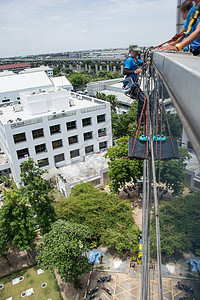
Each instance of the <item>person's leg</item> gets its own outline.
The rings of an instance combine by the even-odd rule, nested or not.
[[[145,96],[141,89],[137,86],[135,86],[134,91],[132,93],[133,98],[136,98],[138,101],[138,105],[137,118],[137,122],[138,122],[142,111],[145,99]]]

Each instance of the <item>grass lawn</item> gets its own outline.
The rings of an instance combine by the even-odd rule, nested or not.
[[[42,275],[37,275],[37,271],[38,267],[35,266],[30,268],[26,268],[1,278],[0,279],[0,284],[4,284],[4,288],[0,292],[0,300],[4,300],[12,296],[12,300],[20,300],[24,299],[37,300],[45,300],[49,299],[56,300],[62,300],[60,293],[54,274],[46,270]],[[30,288],[33,288],[34,294],[27,297],[22,298],[20,294]],[[24,276],[24,280],[18,283],[19,284],[12,285],[12,279],[20,276]],[[41,285],[43,283],[47,283],[47,287],[42,289]]]

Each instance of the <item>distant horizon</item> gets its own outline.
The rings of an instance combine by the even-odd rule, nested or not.
[[[102,48],[87,49],[79,50],[66,51],[56,52],[43,53],[35,54],[20,55],[16,56],[0,57],[0,60],[6,58],[24,57],[31,56],[49,55],[54,54],[61,54],[77,52],[91,51],[100,50],[104,50],[121,49],[127,49],[128,51],[128,46],[126,47],[118,47]],[[141,48],[145,48],[143,47],[147,48],[147,46],[143,46],[137,45]],[[149,47],[151,47],[150,45]]]
[[[95,1],[87,0],[83,1],[79,0],[51,0],[1,0],[0,39],[1,44],[0,53],[1,58],[37,55],[77,51],[81,51],[85,49],[100,49],[121,48],[128,47],[129,44],[134,44],[150,46],[159,44],[169,39],[175,34],[176,28],[176,1],[172,0],[126,0],[126,4],[123,0],[103,0]]]

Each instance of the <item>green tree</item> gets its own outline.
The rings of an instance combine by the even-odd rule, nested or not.
[[[27,159],[29,160],[23,162],[21,168],[21,186],[20,190],[21,194],[28,202],[31,206],[36,215],[36,220],[41,230],[41,233],[45,233],[49,231],[51,227],[51,225],[55,220],[55,213],[53,205],[53,188],[51,184],[47,181],[42,178],[42,174],[46,172],[39,168],[37,164],[33,160],[32,158]]]
[[[137,101],[134,101],[126,114],[117,115],[115,112],[111,112],[112,131],[115,138],[119,138],[124,136],[128,134],[130,136],[132,136],[134,133],[137,126],[137,104],[138,106]],[[142,127],[140,130],[140,134],[142,134]]]
[[[75,186],[72,190],[70,195],[65,199],[55,204],[55,206],[57,217],[65,220],[70,221],[87,226],[93,230],[94,236],[98,242],[104,243],[109,247],[114,247],[118,252],[122,252],[124,250],[133,252],[137,252],[138,243],[137,238],[139,231],[134,222],[132,211],[129,201],[123,200],[117,196],[112,194],[108,194],[95,188],[92,183],[83,183]]]
[[[9,265],[10,263],[7,256],[9,248],[10,243],[10,239],[9,234],[7,228],[6,230],[0,229],[0,255],[6,259]]]
[[[1,251],[4,256],[8,248],[8,240],[11,241],[14,246],[19,249],[29,251],[31,248],[31,244],[35,236],[35,226],[33,216],[33,212],[30,206],[28,206],[20,194],[18,190],[11,189],[10,191],[5,191],[5,197],[4,204],[1,209],[0,214],[1,241],[5,240],[6,244]]]
[[[136,182],[137,179],[141,178],[141,177],[143,173],[143,165],[140,161],[136,160],[131,160],[127,158],[128,154],[128,137],[122,137],[116,141],[116,146],[114,146],[107,150],[105,157],[109,159],[108,163],[109,169],[108,175],[110,179],[109,182],[110,187],[113,192],[118,193],[119,193],[119,188],[120,188],[124,187],[126,183],[131,182]]]
[[[68,79],[71,83],[74,89],[75,89],[79,88],[83,86],[87,83],[89,82],[88,78],[85,74],[75,73],[73,74],[69,76],[68,75]]]
[[[99,99],[106,101],[106,97],[107,97],[105,93],[103,93],[97,92],[96,94],[96,98]]]
[[[181,138],[182,136],[182,124],[180,119],[178,115],[179,114],[167,114],[167,116],[169,123],[171,132],[173,137]],[[166,136],[169,136],[169,134],[167,125],[164,114],[163,116],[162,123],[162,134]],[[160,135],[161,129],[161,114],[159,114],[158,117],[158,132]]]
[[[106,101],[110,103],[111,110],[114,111],[116,110],[116,107],[119,107],[120,103],[117,98],[117,96],[113,95],[109,95],[106,97]]]
[[[172,201],[168,202],[161,202],[159,209],[160,228],[161,250],[164,255],[169,256],[176,253],[182,253],[189,250],[199,255],[200,253],[200,235],[198,234],[200,231],[200,208],[199,204],[200,192],[190,195],[183,197],[175,197]],[[151,228],[151,241],[152,251],[155,251],[156,245],[156,231],[155,216],[153,213],[153,218]]]
[[[162,161],[161,163],[157,162],[156,165],[156,170],[157,182],[161,181],[162,183],[166,184],[167,188],[173,190],[173,195],[177,195],[182,193],[184,188],[184,181],[186,173],[186,164],[185,159],[190,157],[186,149],[179,147],[180,159],[166,161]]]
[[[58,220],[52,225],[52,229],[41,239],[41,243],[37,246],[38,254],[36,258],[39,266],[43,269],[48,269],[52,271],[57,270],[61,277],[65,282],[72,282],[76,287],[78,283],[78,277],[83,274],[88,272],[92,266],[88,263],[88,259],[86,253],[89,249],[89,243],[87,242],[87,238],[90,238],[92,234],[91,230],[85,226],[69,222],[66,222],[62,220]]]
[[[101,93],[97,92],[96,95],[97,99],[100,99],[106,101],[110,103],[111,110],[114,111],[115,111],[116,107],[119,107],[119,103],[120,104],[117,98],[117,96],[110,94],[112,95],[106,95],[105,93]]]

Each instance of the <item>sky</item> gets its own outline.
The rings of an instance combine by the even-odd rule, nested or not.
[[[126,47],[130,44],[137,44],[140,46],[154,46],[162,42],[167,40],[175,34],[176,26],[176,0],[71,0],[0,0],[0,57],[25,56],[25,55],[49,53],[85,50]]]

